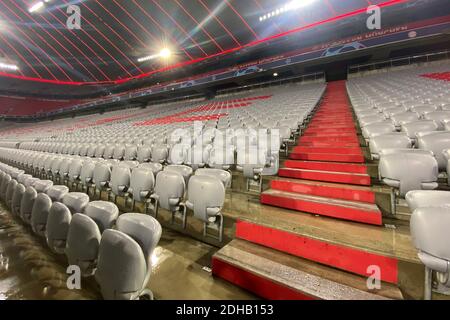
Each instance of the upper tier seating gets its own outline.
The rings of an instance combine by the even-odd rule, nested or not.
[[[447,126],[450,116],[450,94],[450,81],[438,81],[421,75],[449,69],[450,65],[447,61],[442,64],[428,67],[411,68],[399,71],[391,71],[388,77],[383,73],[374,74],[367,76],[357,77],[348,81],[347,89],[364,137],[370,148],[372,159],[378,160],[383,149],[398,149],[413,148],[430,151],[438,163],[438,169],[441,174],[448,173],[450,186],[450,168],[446,150],[450,150],[450,141]],[[422,168],[420,172],[413,168],[412,155],[396,155],[380,161],[380,175],[384,182],[392,186],[400,187],[400,195],[404,196],[412,188],[433,188],[437,186],[435,178],[435,161],[425,160],[420,164]],[[407,186],[401,183],[400,173],[394,170],[404,170],[404,178],[417,181],[421,180],[423,185]],[[408,159],[408,161],[394,169],[393,165],[394,157]],[[391,171],[387,174],[388,166]],[[387,177],[396,177],[392,180]]]

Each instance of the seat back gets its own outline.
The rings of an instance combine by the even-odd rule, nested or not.
[[[431,154],[416,152],[392,152],[394,153],[382,154],[381,153],[379,165],[379,173],[384,182],[399,189],[401,197],[405,196],[408,191],[415,190],[419,190],[437,187],[438,171],[438,165],[436,160]]]
[[[142,202],[149,197],[154,188],[155,180],[153,172],[149,169],[140,167],[142,168],[137,168],[133,170],[131,174],[130,184],[130,188],[129,192],[132,194],[134,201]]]
[[[90,200],[88,195],[84,193],[76,192],[72,192],[68,193],[63,197],[62,202],[68,208],[72,214],[79,213],[83,213],[85,208],[89,202]]]
[[[37,196],[37,192],[36,191],[33,187],[29,186],[30,187],[26,187],[26,189],[21,201],[20,208],[20,216],[23,221],[28,224],[30,224],[31,220],[32,209],[34,204],[34,202]]]
[[[198,176],[211,176],[216,178],[220,180],[223,184],[225,188],[227,188],[231,186],[232,174],[228,171],[223,170],[219,169],[216,169],[203,168],[196,170],[195,175]]]
[[[69,193],[69,188],[66,186],[61,185],[57,185],[49,188],[46,193],[51,199],[54,202],[61,202],[65,195]]]
[[[72,215],[69,209],[65,204],[58,202],[54,202],[51,207],[48,214],[45,234],[47,243],[50,249],[54,252],[60,254],[64,254],[67,238],[69,228],[72,217]]]
[[[419,251],[419,258],[426,266],[434,270],[444,273],[449,272],[450,258],[450,247],[448,244],[450,241],[450,234],[448,231],[448,226],[450,223],[450,206],[442,206],[440,207],[426,207],[418,208],[412,213],[410,224],[412,239],[415,246]]]
[[[157,220],[149,216],[139,214],[129,213],[119,217],[116,224],[117,230],[110,229],[105,231],[102,236],[99,251],[97,270],[95,274],[96,279],[100,286],[104,299],[124,299],[129,300],[138,298],[142,291],[146,286],[151,274],[151,256],[154,249],[157,245],[161,236],[162,229]]]
[[[118,217],[119,211],[116,205],[103,201],[95,201],[88,204],[85,210],[85,214],[73,214],[68,231],[66,248],[65,252],[70,265],[78,265],[83,275],[92,275],[95,269],[101,237],[103,231],[113,227]]]
[[[443,151],[450,148],[450,132],[442,132],[436,131],[438,132],[428,132],[425,134],[417,134],[417,147],[420,149],[432,151],[434,155],[438,162],[440,172],[446,170],[447,162],[443,154]]]
[[[45,237],[45,233],[46,229],[47,221],[50,209],[52,205],[52,199],[48,195],[43,193],[39,193],[36,198],[33,205],[30,222],[33,232],[41,237]]]
[[[115,195],[120,196],[124,196],[127,188],[129,187],[130,183],[131,175],[131,171],[129,167],[125,165],[115,165],[112,170],[111,177],[111,190]]]
[[[209,218],[214,217],[219,213],[223,206],[225,199],[225,188],[223,182],[216,177],[208,175],[195,175],[190,179],[188,189],[188,200],[186,204],[190,209],[194,211],[194,216],[202,221],[207,222]]]
[[[154,193],[159,202],[159,206],[167,210],[172,211],[174,207],[178,205],[184,195],[185,191],[185,180],[181,174],[175,171],[169,171],[165,170],[158,173],[155,186]]]

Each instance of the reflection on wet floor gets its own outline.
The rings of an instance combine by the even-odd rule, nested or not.
[[[82,279],[82,290],[68,290],[66,284],[68,275],[66,273],[67,262],[64,256],[53,255],[46,246],[45,241],[34,236],[29,228],[13,220],[3,205],[0,205],[0,300],[9,299],[35,299],[101,299],[96,281],[92,278]],[[164,230],[163,235],[152,259],[153,269],[149,287],[153,292],[156,299],[213,299],[217,300],[234,299],[256,299],[253,295],[220,279],[213,278],[208,269],[211,265],[211,257],[218,249],[169,230]]]

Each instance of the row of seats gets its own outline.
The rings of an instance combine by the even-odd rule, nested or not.
[[[49,247],[54,253],[66,255],[69,265],[79,267],[83,276],[94,276],[99,286],[104,299],[137,299],[141,297],[152,297],[151,292],[146,288],[151,272],[151,256],[161,237],[162,229],[158,221],[150,216],[134,213],[128,213],[119,216],[119,210],[115,204],[103,201],[90,201],[87,194],[75,192],[69,192],[68,186],[54,185],[51,181],[34,178],[23,171],[0,162],[0,199],[6,203],[14,217],[30,227],[37,236],[45,238]]]
[[[128,109],[90,116],[71,119],[64,119],[34,124],[25,124],[21,127],[0,130],[0,146],[67,155],[84,157],[160,163],[164,164],[187,165],[194,169],[206,167],[229,170],[236,169],[242,171],[249,181],[256,180],[261,187],[261,176],[278,174],[279,164],[279,151],[288,152],[288,144],[293,142],[323,95],[325,88],[324,83],[284,85],[270,88],[270,94],[266,89],[221,96],[209,101],[201,100],[163,104],[149,107],[145,109]]]
[[[347,87],[349,95],[364,137],[369,147],[372,159],[379,160],[379,177],[382,182],[397,189],[399,196],[404,197],[409,190],[434,189],[438,187],[438,178],[442,176],[450,176],[449,150],[450,146],[450,114],[450,99],[448,95],[450,84],[420,77],[420,73],[427,73],[431,68],[416,68],[398,72],[391,72],[389,77],[379,74],[356,78],[349,80]],[[443,68],[440,66],[432,68]]]
[[[159,208],[163,208],[172,214],[172,221],[175,225],[179,219],[182,228],[186,228],[187,209],[192,210],[195,218],[199,219],[204,225],[204,236],[215,237],[221,242],[223,233],[223,218],[221,213],[225,200],[226,188],[231,187],[231,173],[221,169],[212,169],[200,168],[195,171],[190,167],[183,165],[169,165],[164,167],[158,163],[140,163],[136,161],[123,161],[85,158],[72,156],[64,156],[33,151],[0,148],[0,160],[31,173],[36,177],[44,179],[50,183],[57,183],[69,186],[73,189],[85,191],[88,195],[90,189],[94,188],[94,195],[99,191],[99,199],[105,190],[108,194],[108,198],[115,203],[118,196],[125,197],[126,202],[132,201],[132,210],[134,210],[136,202],[145,203],[145,213],[149,213],[157,217]]]

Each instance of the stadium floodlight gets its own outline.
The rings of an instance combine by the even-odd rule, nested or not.
[[[317,0],[292,0],[284,5],[284,6],[279,7],[274,10],[263,15],[259,17],[259,21],[261,22],[284,13],[296,10],[300,8],[305,7],[311,4]]]
[[[44,2],[42,1],[40,1],[36,3],[31,6],[28,11],[31,13],[35,12],[39,10],[44,7]]]
[[[168,48],[164,48],[157,54],[155,54],[142,57],[137,60],[139,62],[143,62],[156,59],[157,58],[168,59],[171,57],[172,53],[170,49]]]
[[[19,70],[19,67],[17,65],[0,61],[0,70],[15,71]]]

